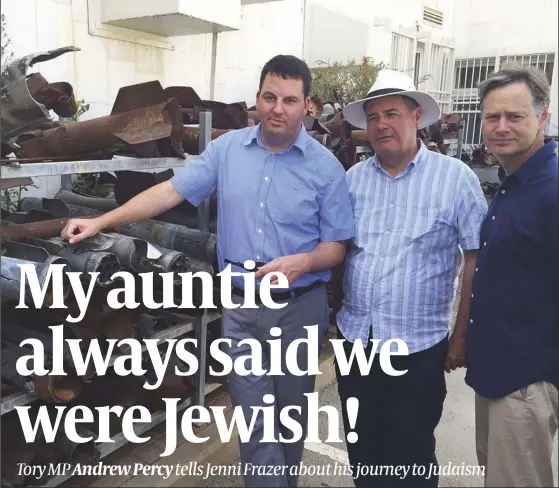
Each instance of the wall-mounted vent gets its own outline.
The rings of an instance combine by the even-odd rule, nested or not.
[[[424,6],[423,9],[423,21],[441,28],[443,24],[443,12],[439,10],[430,7]]]

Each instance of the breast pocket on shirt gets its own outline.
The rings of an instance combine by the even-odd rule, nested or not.
[[[449,226],[444,211],[437,207],[415,207],[413,210],[413,220],[405,227],[404,234],[407,244],[415,246],[417,250],[425,251],[429,251],[442,245],[444,240],[448,238]]]
[[[317,200],[317,195],[315,191],[309,189],[299,188],[293,188],[289,189],[285,189],[281,194],[276,196],[271,191],[268,204],[270,216],[275,220],[283,224],[291,224],[296,226],[302,224],[306,224],[317,221],[319,208]]]

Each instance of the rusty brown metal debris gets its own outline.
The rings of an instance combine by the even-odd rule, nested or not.
[[[33,394],[46,401],[61,403],[73,401],[80,393],[83,383],[73,370],[73,359],[68,347],[64,346],[63,359],[68,366],[67,375],[60,376],[54,375],[49,375],[42,377],[22,377],[15,368],[18,357],[30,354],[26,347],[18,346],[23,340],[30,338],[36,339],[43,343],[46,357],[52,362],[53,348],[52,337],[50,333],[40,331],[9,321],[3,321],[2,336],[2,377],[10,383],[15,384],[29,393]]]
[[[185,150],[188,154],[199,154],[200,129],[196,127],[183,127],[183,146]],[[225,130],[212,128],[211,133],[211,139],[213,140],[230,131],[231,130]]]
[[[176,100],[171,100],[154,106],[146,107],[122,113],[74,123],[53,129],[24,134],[16,140],[20,148],[15,151],[16,157],[56,157],[61,156],[79,158],[100,150],[113,154],[132,154],[138,151],[143,152],[145,143],[156,143],[159,156],[184,157],[182,146],[182,116]],[[139,151],[135,146],[140,146]]]
[[[49,238],[61,235],[62,231],[67,224],[69,219],[56,219],[47,221],[35,222],[25,224],[10,226],[6,228],[2,228],[0,233],[2,241],[8,241],[21,242],[27,237]]]
[[[7,144],[14,149],[9,140],[16,137],[24,132],[30,131],[51,120],[48,108],[32,96],[29,89],[27,79],[27,70],[35,64],[55,58],[65,53],[81,50],[78,48],[70,46],[47,51],[34,53],[14,60],[2,66],[0,76],[0,113],[1,117],[0,134],[3,144]]]
[[[0,189],[2,190],[15,187],[33,185],[33,180],[27,176],[22,178],[10,178],[0,179]]]
[[[310,136],[317,141],[322,145],[328,148],[332,148],[332,138],[330,134],[317,132],[318,131],[309,131],[308,134]]]
[[[367,131],[365,130],[355,130],[351,132],[351,135],[348,141],[348,145],[353,146],[363,146],[368,145],[367,135]]]

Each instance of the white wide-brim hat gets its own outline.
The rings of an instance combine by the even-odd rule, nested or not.
[[[367,129],[367,124],[366,115],[364,109],[364,104],[370,100],[388,96],[398,95],[410,97],[417,102],[421,108],[422,116],[418,129],[422,129],[430,125],[440,119],[441,115],[441,110],[439,105],[435,99],[429,94],[417,90],[411,78],[403,72],[392,70],[382,70],[378,72],[376,80],[365,98],[346,105],[343,110],[344,118],[353,125],[361,129]]]

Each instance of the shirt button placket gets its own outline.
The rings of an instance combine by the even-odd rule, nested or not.
[[[257,210],[256,229],[256,241],[257,245],[255,246],[256,256],[255,255],[256,260],[261,261],[264,253],[265,233],[266,206],[267,196],[269,191],[270,181],[270,176],[272,172],[275,161],[274,155],[270,155],[265,162],[261,187],[259,197],[259,202]]]

